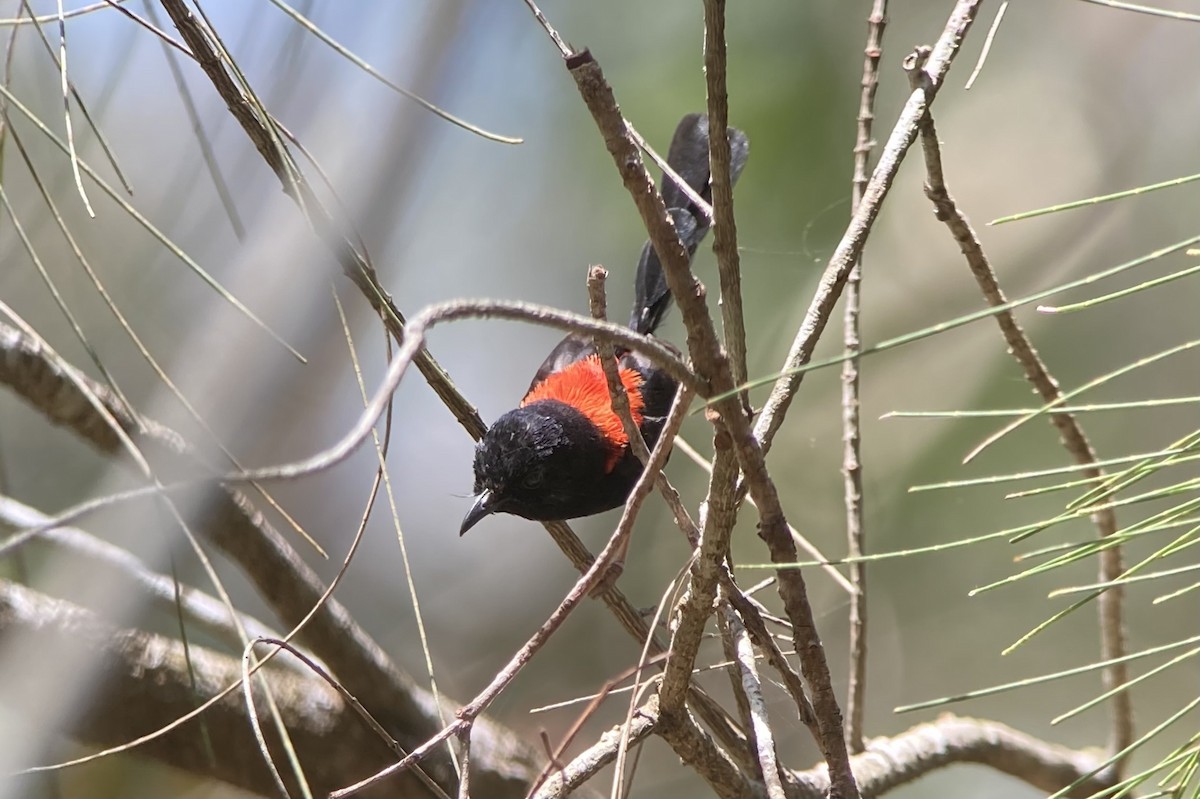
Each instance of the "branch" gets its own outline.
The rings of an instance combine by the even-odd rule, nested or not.
[[[226,553],[255,585],[282,623],[292,628],[313,614],[297,637],[333,670],[407,750],[429,737],[440,727],[435,699],[403,673],[336,599],[318,604],[327,587],[291,546],[253,507],[245,495],[232,487],[211,490],[188,522],[199,535]],[[86,397],[82,385],[123,428],[171,474],[209,474],[175,432],[151,421],[134,417],[108,389],[78,374],[66,375],[67,366],[41,342],[0,323],[0,380],[52,422],[63,426],[111,458],[120,453],[120,439]],[[518,746],[516,736],[496,726],[481,735],[478,730],[473,751],[476,787],[497,795],[518,793],[536,774],[534,750]],[[442,786],[453,785],[457,779],[448,758],[441,757],[425,767]],[[412,790],[419,795],[423,788],[414,780]]]
[[[1037,739],[998,722],[944,714],[934,722],[918,725],[896,736],[869,740],[866,751],[850,758],[856,779],[865,796],[881,796],[896,788],[907,785],[935,771],[957,764],[979,764],[1009,775],[1049,794],[1059,791],[1095,770],[1104,760],[1099,751],[1071,749]],[[598,743],[565,766],[566,787],[555,777],[536,795],[537,799],[559,799],[614,759],[620,738],[620,727],[603,735]],[[785,791],[789,799],[827,799],[830,786],[828,774],[823,764],[803,772],[785,772]],[[653,700],[640,708],[632,722],[631,736],[635,741],[660,730],[662,721]],[[1085,799],[1114,786],[1117,781],[1111,769],[1104,769],[1065,795],[1074,799]],[[765,789],[759,783],[743,784],[743,797],[765,797]]]
[[[776,563],[795,563],[796,553],[775,486],[765,466],[764,453],[734,392],[736,387],[705,302],[705,291],[690,269],[686,251],[645,168],[639,152],[601,70],[589,52],[585,51],[568,56],[566,63],[639,210],[655,250],[663,266],[668,286],[680,309],[687,332],[688,349],[697,373],[720,399],[712,401],[713,408],[730,439],[734,455],[746,478],[746,483],[760,510],[760,535],[767,543]],[[801,572],[796,569],[783,569],[778,573],[780,594],[793,627],[795,644],[805,676],[813,689],[813,702],[821,732],[821,747],[834,777],[834,793],[845,799],[855,799],[858,795],[849,766],[840,713]],[[698,591],[692,606],[707,616],[712,607],[704,609],[699,590],[715,592],[715,567],[697,558],[692,567],[692,581]],[[710,556],[727,551],[729,532],[717,528],[705,552]],[[684,721],[663,710],[671,723]]]
[[[198,22],[182,0],[160,0],[197,62],[247,136],[279,180],[285,193],[294,200],[314,230],[335,256],[343,272],[359,290],[397,341],[403,339],[405,320],[389,294],[380,283],[373,267],[351,241],[337,229],[337,225],[321,203],[283,143],[278,125],[257,102],[257,98],[244,92],[225,68],[225,64],[206,31]],[[421,352],[416,364],[427,382],[459,422],[476,441],[487,429],[476,409],[463,397],[439,363],[427,352]]]
[[[861,257],[856,260],[847,280],[843,339],[846,352],[854,356],[844,361],[842,372],[843,470],[844,497],[846,509],[847,556],[850,561],[850,578],[853,585],[849,618],[849,668],[845,736],[850,752],[862,752],[867,656],[867,597],[866,564],[858,559],[865,551],[864,507],[862,485],[859,360],[857,354],[861,350],[860,320],[862,264]],[[851,209],[852,216],[861,204],[867,185],[866,171],[873,144],[872,129],[883,33],[887,22],[887,0],[875,0],[868,22],[868,39],[865,49],[854,157]]]
[[[1007,301],[976,233],[951,196],[945,184],[936,129],[931,115],[927,114],[922,122],[921,135],[927,170],[925,192],[934,206],[937,218],[945,223],[957,242],[989,306],[1005,305]],[[994,315],[1008,348],[1043,401],[1050,406],[1062,404],[1063,397],[1057,383],[1010,309]],[[1114,585],[1099,594],[1098,605],[1101,639],[1101,655],[1104,660],[1120,660],[1126,651],[1123,617],[1123,588],[1119,585]],[[1099,482],[1106,476],[1104,470],[1096,464],[1098,455],[1073,414],[1051,411],[1048,417],[1059,433],[1062,444],[1077,463],[1087,467],[1080,472],[1084,479]],[[1109,751],[1113,753],[1125,751],[1133,742],[1134,728],[1132,701],[1128,691],[1116,691],[1110,701]],[[1123,573],[1121,547],[1115,545],[1101,550],[1099,557],[1099,580],[1109,584]],[[1091,516],[1101,539],[1113,535],[1119,530],[1116,515],[1111,506],[1103,505]],[[1128,681],[1127,665],[1123,662],[1113,662],[1105,668],[1103,681],[1106,691],[1117,689]],[[919,50],[905,59],[905,67],[915,90],[928,79],[922,67],[925,51]]]
[[[747,380],[747,345],[742,300],[740,265],[731,179],[731,146],[726,131],[729,125],[728,98],[726,74],[725,0],[704,0],[705,40],[704,59],[710,134],[709,139],[713,218],[713,248],[717,261],[721,292],[720,305],[723,322],[725,346],[734,383],[741,384]]]
[[[240,661],[194,645],[185,652],[182,642],[143,631],[114,627],[88,610],[12,583],[0,581],[0,646],[10,656],[20,651],[22,660],[61,665],[64,670],[81,661],[98,662],[101,681],[92,687],[87,701],[65,715],[63,731],[82,742],[99,747],[116,746],[168,724],[240,678]],[[332,689],[315,679],[268,667],[259,676],[268,680],[291,739],[314,790],[324,794],[345,779],[345,774],[374,769],[393,755]],[[233,694],[210,708],[200,722],[189,724],[139,747],[138,752],[174,767],[227,782],[243,790],[270,796],[276,791],[253,738],[243,703]],[[42,699],[48,690],[64,690],[66,686],[46,684],[60,675],[57,668],[8,670],[3,688],[5,706],[45,723],[47,709]],[[390,784],[384,793],[426,795],[415,780]]]
[[[179,585],[178,597],[176,593],[177,584],[171,577],[151,571],[142,561],[127,550],[109,543],[81,529],[58,527],[41,532],[37,539],[87,561],[91,566],[107,568],[117,573],[124,585],[140,591],[145,607],[154,607],[173,617],[180,608],[187,619],[208,634],[232,647],[242,648],[242,641],[225,605],[214,597],[190,586]],[[9,497],[0,495],[0,526],[15,529],[36,527],[50,522],[50,517]],[[253,616],[241,613],[240,622],[249,637],[271,637],[279,634]],[[278,662],[286,667],[303,671],[303,667],[294,659],[279,657]]]
[[[756,743],[760,768],[768,799],[784,799],[784,790],[780,778],[779,767],[772,728],[767,712],[750,638],[745,628],[733,613],[727,616],[735,650],[735,667],[741,681],[742,691],[748,704],[752,722],[753,738]]]
[[[785,689],[795,702],[800,720],[809,728],[815,740],[820,741],[820,732],[813,707],[806,693],[801,677],[794,671],[765,625],[764,619],[757,603],[745,594],[729,578],[728,582],[722,575],[722,590],[746,627],[753,642],[763,653],[767,662],[780,675]]]

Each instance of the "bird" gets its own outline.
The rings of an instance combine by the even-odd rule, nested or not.
[[[624,504],[644,467],[632,450],[619,417],[612,409],[608,384],[592,337],[573,333],[562,340],[543,361],[518,407],[500,416],[479,441],[474,452],[474,502],[461,522],[460,537],[489,514],[505,513],[537,521],[565,520],[594,515]],[[640,352],[617,347],[618,373],[629,400],[631,415],[649,448],[657,442],[678,387],[677,381]],[[711,201],[708,116],[689,113],[678,124],[668,152],[668,165],[707,203]],[[663,320],[673,301],[658,257],[648,240],[642,248],[635,279],[635,303],[628,325],[637,334],[651,336]],[[665,173],[660,193],[690,260],[711,226],[710,217]],[[737,181],[749,155],[749,142],[743,131],[730,127],[727,132],[731,150],[731,181]]]

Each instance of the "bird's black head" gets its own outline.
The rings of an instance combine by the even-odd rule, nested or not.
[[[509,513],[533,520],[563,520],[592,514],[615,506],[601,489],[607,475],[612,450],[599,431],[579,410],[559,400],[540,400],[511,411],[499,418],[477,445],[474,462],[476,501],[463,520],[460,535],[490,513]]]

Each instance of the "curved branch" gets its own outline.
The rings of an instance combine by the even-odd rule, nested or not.
[[[869,740],[865,751],[850,758],[855,778],[865,796],[879,796],[942,768],[965,763],[987,766],[1049,793],[1059,791],[1099,767],[1105,756],[1098,750],[1074,750],[1027,735],[998,722],[944,714],[932,723],[920,724],[894,737]],[[560,799],[614,760],[620,737],[620,726],[604,734],[597,743],[566,765],[535,794],[536,799]],[[823,764],[803,772],[785,771],[785,791],[789,799],[826,799],[830,786],[828,773]],[[630,741],[639,741],[653,733],[662,734],[662,724],[655,699],[639,709],[630,722]],[[1113,770],[1106,768],[1065,795],[1077,799],[1084,799],[1116,784]],[[765,796],[766,790],[760,783],[746,784],[744,796]]]

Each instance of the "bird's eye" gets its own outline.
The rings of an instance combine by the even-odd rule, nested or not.
[[[529,472],[522,478],[521,483],[522,488],[529,490],[535,490],[541,487],[544,481],[544,472],[540,469],[536,469]]]

